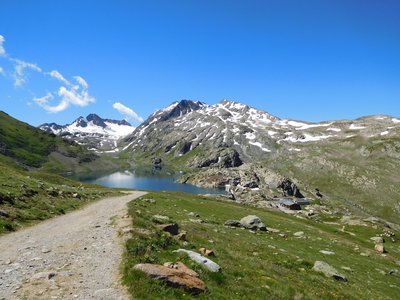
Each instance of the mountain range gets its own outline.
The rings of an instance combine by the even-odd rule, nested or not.
[[[274,205],[270,200],[278,196],[295,196],[294,190],[301,191],[301,195],[329,203],[338,209],[345,210],[349,209],[367,215],[377,215],[392,221],[396,221],[400,212],[400,176],[397,171],[400,166],[400,119],[385,115],[366,116],[355,120],[343,120],[314,123],[279,118],[268,113],[237,102],[226,100],[211,106],[197,101],[182,100],[154,113],[131,133],[121,141],[119,148],[137,166],[145,165],[183,173],[179,181],[205,187],[223,187],[230,185],[230,191],[237,202],[248,202],[263,207]]]
[[[173,172],[182,174],[178,181],[204,187],[224,187],[228,185],[232,198],[239,202],[247,202],[260,207],[274,206],[273,198],[283,196],[295,197],[299,196],[316,199],[343,211],[349,210],[369,216],[379,216],[395,223],[400,211],[400,176],[398,172],[400,165],[400,119],[392,116],[380,115],[362,117],[355,120],[342,120],[314,123],[280,118],[269,113],[234,101],[224,100],[212,106],[199,101],[181,100],[155,112],[136,128],[125,122],[103,119],[94,114],[79,118],[69,125],[43,124],[40,128],[77,142],[98,154],[107,153],[125,161],[126,166],[164,172]]]
[[[61,125],[54,123],[45,123],[39,126],[39,128],[49,133],[55,134],[67,139],[73,140],[80,144],[88,146],[89,149],[98,152],[114,152],[118,151],[117,145],[117,141],[121,138],[133,132],[135,128],[125,120],[118,120],[104,119],[95,114],[90,114],[85,118],[81,116],[71,123],[65,125]]]

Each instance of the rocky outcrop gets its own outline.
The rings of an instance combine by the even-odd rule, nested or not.
[[[207,288],[205,284],[202,280],[198,278],[198,274],[187,267],[181,263],[180,264],[165,266],[154,264],[147,264],[138,264],[134,266],[134,270],[139,270],[143,272],[152,279],[159,280],[164,282],[171,287],[180,288],[193,295],[201,293],[207,291]]]
[[[298,188],[296,184],[295,184],[288,178],[284,178],[280,184],[279,183],[278,188],[280,188],[282,190],[283,196],[293,196],[299,198],[304,198],[304,196],[300,193],[300,189]]]

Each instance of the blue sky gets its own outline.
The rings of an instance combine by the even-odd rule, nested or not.
[[[279,117],[311,121],[338,119],[350,119],[371,114],[388,114],[400,117],[400,1],[394,0],[373,1],[369,0],[320,0],[186,1],[124,1],[120,0],[52,1],[23,1],[1,0],[0,8],[0,109],[35,126],[45,122],[69,123],[79,116],[94,112],[103,117],[120,119],[126,117],[136,124],[155,110],[181,99],[192,99],[214,104],[225,98],[232,99],[269,112]]]

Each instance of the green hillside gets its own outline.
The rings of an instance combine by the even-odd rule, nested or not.
[[[16,166],[31,169],[31,168],[54,173],[69,173],[82,172],[101,169],[106,170],[117,167],[107,158],[102,159],[97,155],[78,144],[45,132],[26,123],[20,121],[3,112],[0,112],[0,161],[4,164]]]
[[[324,220],[300,217],[280,212],[254,208],[229,201],[219,201],[211,198],[179,193],[158,192],[149,194],[130,203],[130,213],[132,217],[132,237],[126,244],[124,279],[134,299],[385,299],[395,299],[400,293],[399,285],[400,249],[396,240],[397,231],[387,228],[380,222],[359,222],[343,227],[338,222],[342,215],[336,214]],[[208,292],[192,297],[189,293],[179,289],[170,287],[160,281],[150,279],[140,271],[133,269],[134,264],[143,263],[160,264],[182,262],[197,272],[208,287]],[[221,273],[212,273],[183,255],[172,251],[181,248],[198,252],[203,247],[214,251],[215,255],[209,258],[221,266]],[[239,220],[248,215],[256,215],[265,223],[269,231],[254,231],[223,226],[227,220]],[[324,275],[313,270],[314,261],[323,261],[336,269],[338,273],[346,277],[347,281],[341,281]],[[178,223],[180,233],[186,231],[186,241],[178,240],[156,226],[160,223]],[[382,235],[387,253],[381,254],[374,250],[374,242],[369,238]]]

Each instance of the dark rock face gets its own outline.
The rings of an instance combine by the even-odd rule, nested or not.
[[[173,118],[175,118],[188,113],[199,109],[203,107],[203,103],[199,102],[195,102],[190,100],[181,100],[172,110],[165,114],[161,116],[160,120],[163,121]]]
[[[88,120],[86,121],[92,121],[93,123],[94,124],[103,128],[105,128],[107,126],[102,118],[101,119],[98,115],[94,114],[89,114],[86,119]]]
[[[232,149],[232,150],[226,153],[225,155],[221,156],[221,165],[226,168],[237,167],[243,164],[242,160],[240,158],[239,153],[235,150]]]
[[[198,168],[203,168],[207,167],[218,166],[224,168],[230,168],[237,167],[243,164],[238,152],[235,149],[227,148],[212,154],[210,157],[204,159],[196,162],[193,164]]]
[[[181,143],[178,147],[179,147],[178,150],[177,150],[179,154],[185,154],[191,150],[192,143],[190,142],[185,141]]]
[[[80,117],[76,120],[77,126],[83,127],[87,127],[87,123],[83,117]]]
[[[282,189],[283,195],[284,196],[293,196],[297,198],[304,198],[296,184],[293,183],[290,179],[286,178],[278,185],[278,188]]]

